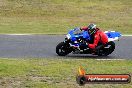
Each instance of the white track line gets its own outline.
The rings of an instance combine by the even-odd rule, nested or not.
[[[4,34],[4,35],[40,35],[40,34]],[[127,37],[127,36],[132,36],[132,35],[121,35]],[[43,35],[46,35],[46,34],[43,34]],[[41,35],[42,35],[42,34]],[[47,34],[48,35],[48,34]],[[53,34],[54,35],[54,34]]]
[[[124,36],[132,36],[132,35],[121,35]]]
[[[4,34],[7,35],[34,35],[32,34]]]
[[[124,59],[95,59],[100,61],[103,60],[101,61],[112,60],[126,60]]]

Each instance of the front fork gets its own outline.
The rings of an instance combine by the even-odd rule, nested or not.
[[[64,43],[67,43],[65,44],[69,45],[70,52],[71,51],[73,51],[75,53],[83,53],[83,52],[88,50],[90,48],[85,49],[81,50],[83,49],[80,49],[80,47],[78,43],[73,43],[75,44],[70,43],[71,41],[72,40],[68,40],[66,37]]]
[[[69,39],[65,38],[65,39],[64,43],[68,45],[70,51],[76,52],[75,51],[79,52],[80,50],[79,45],[78,44],[74,44],[70,43],[72,41]]]

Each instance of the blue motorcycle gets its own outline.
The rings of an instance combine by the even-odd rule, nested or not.
[[[91,39],[91,38],[88,32],[87,31],[83,31],[79,29],[81,28],[73,28],[75,29],[71,29],[66,36],[65,40],[57,45],[56,48],[56,53],[60,56],[65,56],[69,54],[69,53],[78,54],[93,54],[93,50],[89,48],[88,49],[87,43],[90,43]],[[104,44],[102,48],[102,45],[101,48],[100,48],[95,51],[94,49],[94,55],[102,56],[106,56],[110,54],[114,51],[115,47],[115,43],[114,42],[115,40],[119,40],[119,37],[121,37],[121,33],[113,31],[107,31],[103,32],[108,36],[108,41],[109,41],[105,46]],[[100,47],[100,45],[99,43],[97,47],[99,46]]]

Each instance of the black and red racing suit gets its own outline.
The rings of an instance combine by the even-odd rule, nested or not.
[[[88,47],[92,49],[95,49],[99,43],[102,43],[104,45],[108,43],[108,38],[106,34],[98,28],[96,28],[97,32],[93,35],[93,43],[92,44],[88,44]],[[81,30],[83,30],[87,31],[88,29],[88,27],[81,27]]]

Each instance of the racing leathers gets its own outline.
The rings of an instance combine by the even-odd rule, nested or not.
[[[96,33],[91,35],[90,38],[91,36],[91,42],[89,43],[88,41],[88,47],[91,49],[96,49],[98,45],[104,45],[108,43],[108,38],[106,34],[98,28],[96,28]],[[81,27],[81,30],[88,31],[88,27]]]

